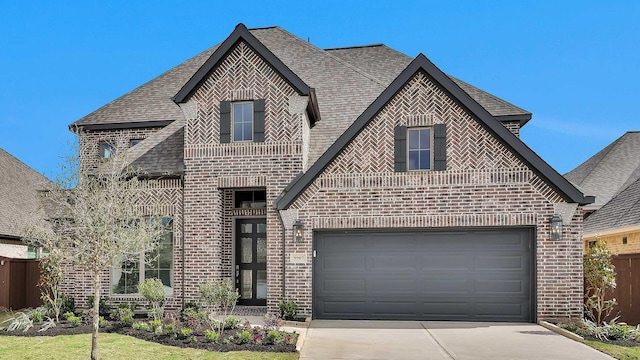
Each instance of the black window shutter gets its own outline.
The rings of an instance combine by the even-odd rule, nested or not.
[[[446,124],[434,124],[434,159],[433,170],[438,171],[442,171],[446,170]]]
[[[254,142],[265,142],[265,99],[257,99],[253,101],[254,121],[253,128]]]
[[[220,101],[220,143],[230,143],[231,139],[231,101]]]
[[[407,172],[407,138],[407,126],[396,126],[394,132],[394,168],[395,172]]]

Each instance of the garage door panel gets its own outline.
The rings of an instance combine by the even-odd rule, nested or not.
[[[432,320],[505,321],[531,321],[532,288],[532,232],[528,229],[502,229],[446,232],[442,231],[407,231],[403,232],[353,231],[338,233],[317,233],[314,249],[318,249],[314,264],[314,317],[329,319],[409,319]]]

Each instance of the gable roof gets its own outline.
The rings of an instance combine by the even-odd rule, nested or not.
[[[211,56],[196,72],[182,88],[178,92],[173,99],[176,103],[181,103],[186,102],[191,95],[215,68],[240,41],[244,42],[258,55],[266,62],[272,66],[296,91],[300,95],[309,96],[308,110],[310,117],[310,121],[312,126],[320,119],[320,115],[315,94],[315,90],[308,85],[303,81],[253,35],[249,31],[244,24],[240,23],[236,27],[232,33],[224,40]]]
[[[510,149],[567,202],[585,204],[593,202],[593,198],[586,197],[570,183],[552,168],[504,126],[484,108],[473,99],[422,54],[419,54],[382,93],[355,121],[311,167],[305,174],[295,179],[274,203],[275,209],[287,209],[339,154],[393,98],[418,71],[423,71],[437,84],[479,121],[482,126],[490,132],[504,145]]]
[[[597,153],[576,168],[565,175],[567,179],[577,186],[586,194],[595,196],[595,203],[585,206],[585,210],[594,210],[598,209],[631,184],[640,178],[640,131],[629,131]]]
[[[168,175],[180,173],[184,170],[184,120],[176,120],[171,124],[151,135],[126,151],[127,165],[130,165],[137,169],[150,175]]]
[[[37,192],[52,185],[51,181],[28,166],[4,150],[0,148],[0,181],[0,237],[5,237],[18,238],[22,236],[23,227],[26,225],[26,220],[31,218],[33,214],[38,214],[41,208],[40,198]]]
[[[354,48],[350,50],[323,50],[279,27],[272,27],[247,30],[242,24],[234,30],[236,40],[247,39],[257,47],[263,46],[270,53],[305,84],[313,87],[322,121],[318,121],[310,130],[309,164],[313,164],[406,67],[411,62],[411,58],[385,46],[373,46],[365,52]],[[70,125],[71,130],[77,126],[87,130],[99,130],[158,126],[164,127],[176,120],[184,120],[184,114],[172,99],[185,85],[196,73],[208,61],[213,62],[212,58],[221,43],[184,62]],[[478,89],[467,93],[496,116],[530,117],[530,113]],[[149,155],[146,159],[159,165],[163,164],[161,159],[152,159]],[[153,152],[157,157],[162,155],[158,152]],[[346,53],[353,54],[347,59]],[[364,52],[372,54],[365,57]],[[361,54],[361,61],[356,61]]]
[[[400,72],[406,68],[413,59],[383,44],[376,44],[372,45],[341,48],[326,49],[326,51],[363,70],[369,74],[389,84],[395,79]],[[471,97],[487,110],[491,115],[502,121],[518,121],[520,126],[524,126],[532,117],[531,113],[450,75],[446,75]]]
[[[609,201],[584,220],[584,231],[585,233],[636,225],[640,225],[640,177],[625,188]]]

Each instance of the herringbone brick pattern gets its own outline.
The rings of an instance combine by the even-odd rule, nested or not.
[[[222,101],[265,99],[265,142],[282,141],[296,142],[301,140],[301,117],[288,113],[289,97],[297,94],[275,70],[243,42],[240,42],[202,84],[192,97],[197,103],[198,114],[196,118],[187,120],[185,148],[195,145],[214,144],[219,143],[219,105]]]

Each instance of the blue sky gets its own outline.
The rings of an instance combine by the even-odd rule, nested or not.
[[[0,147],[52,179],[63,155],[68,154],[72,135],[67,129],[67,125],[187,59],[223,40],[240,21],[250,28],[277,25],[321,48],[383,43],[412,57],[422,52],[444,71],[533,113],[533,119],[522,129],[521,136],[524,142],[561,173],[569,171],[627,131],[640,129],[636,106],[640,101],[637,85],[640,81],[640,1],[378,1],[294,1],[3,1],[0,13]]]

